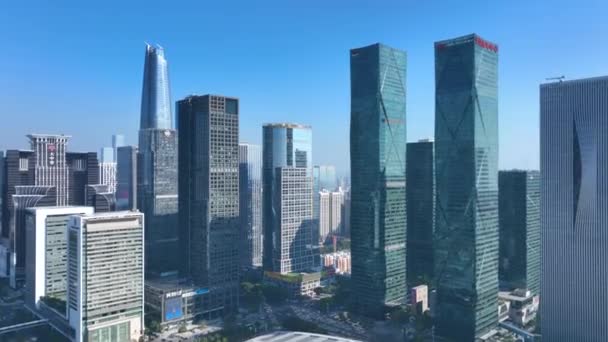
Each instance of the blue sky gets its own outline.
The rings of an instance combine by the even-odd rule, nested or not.
[[[113,132],[125,134],[128,143],[136,144],[138,126],[145,41],[162,45],[168,58],[173,102],[191,93],[212,93],[239,97],[241,101],[241,141],[261,143],[261,124],[268,122],[298,122],[313,125],[313,156],[315,164],[335,164],[341,174],[348,169],[349,117],[349,49],[380,41],[408,52],[407,89],[408,142],[433,136],[434,108],[434,75],[433,42],[474,32],[499,45],[499,123],[501,168],[538,168],[539,142],[538,86],[546,77],[565,75],[570,79],[608,74],[608,19],[608,1],[573,1],[468,1],[432,0],[370,1],[349,0],[261,1],[100,1],[95,3],[84,1],[4,1],[0,6],[0,150],[27,147],[26,133],[62,133],[72,135],[70,150],[96,150],[110,143]]]

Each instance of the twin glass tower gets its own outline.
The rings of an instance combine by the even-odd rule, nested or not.
[[[460,341],[471,341],[489,332],[497,323],[498,265],[498,157],[497,46],[473,34],[435,43],[436,110],[435,117],[434,175],[435,181],[433,242],[433,284],[437,291],[436,329],[439,334]],[[354,307],[364,313],[379,316],[384,307],[405,302],[406,296],[406,239],[408,227],[406,221],[406,53],[381,44],[351,50],[351,178],[352,186],[351,219],[352,285],[355,296]]]

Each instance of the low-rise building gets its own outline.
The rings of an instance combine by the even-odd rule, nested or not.
[[[498,299],[504,301],[509,302],[509,319],[519,326],[523,327],[527,325],[535,319],[539,309],[540,299],[539,295],[534,295],[531,291],[523,289],[517,289],[511,292],[499,292]]]
[[[150,319],[155,320],[163,327],[169,327],[192,321],[197,318],[211,319],[216,317],[209,312],[205,312],[205,308],[211,307],[204,302],[209,300],[209,288],[195,286],[194,282],[190,279],[169,277],[171,278],[161,278],[146,280],[145,287],[146,314]]]
[[[418,285],[420,286],[413,287],[410,292],[410,300],[411,304],[416,310],[418,312],[422,314],[429,309],[428,300],[428,285]]]
[[[314,289],[320,286],[321,272],[307,273],[291,273],[283,274],[276,272],[265,271],[264,276],[264,281],[286,289],[288,293],[289,298],[294,298],[298,296],[314,296]]]

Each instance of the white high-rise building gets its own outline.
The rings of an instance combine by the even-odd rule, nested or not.
[[[100,184],[109,185],[109,191],[113,193],[116,191],[116,185],[117,181],[116,177],[117,165],[115,159],[115,152],[114,148],[108,147],[102,148],[100,153],[99,174],[99,180]]]
[[[25,266],[26,284],[26,293],[25,297],[26,303],[30,308],[38,308],[41,297],[49,297],[66,300],[67,268],[67,234],[69,217],[73,215],[89,215],[94,213],[93,207],[40,207],[27,209],[25,220],[26,224],[26,262]]]
[[[68,292],[67,301],[69,324],[75,331],[75,341],[137,341],[143,335],[144,325],[144,219],[142,212],[122,211],[70,217],[68,232]]]
[[[343,228],[343,223],[342,219],[344,210],[344,193],[341,188],[337,191],[330,192],[324,189],[318,193],[319,199],[319,239],[321,243],[325,243],[328,237],[332,235],[338,235],[342,234]]]

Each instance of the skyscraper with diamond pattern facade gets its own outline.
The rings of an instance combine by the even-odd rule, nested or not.
[[[438,296],[437,331],[440,335],[459,341],[472,341],[488,332],[497,325],[498,262],[498,49],[496,45],[474,34],[435,43],[435,76],[436,80],[435,121],[436,212],[435,217],[434,252],[435,276]]]
[[[406,295],[406,195],[405,191],[406,143],[406,53],[382,44],[375,44],[350,51],[351,95],[350,153],[351,157],[351,231],[352,277],[353,305],[355,310],[368,315],[377,316],[382,315],[384,306],[402,303]]]

